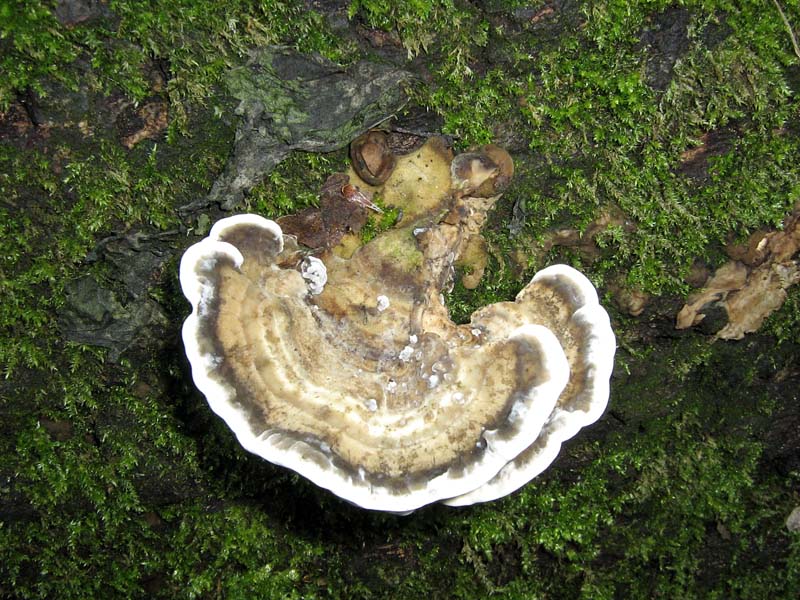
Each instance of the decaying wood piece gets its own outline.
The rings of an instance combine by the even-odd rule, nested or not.
[[[720,267],[706,282],[703,289],[689,297],[686,304],[677,315],[676,328],[683,329],[700,324],[710,310],[723,308],[729,320],[716,334],[720,339],[741,339],[745,334],[757,331],[765,319],[782,305],[786,298],[786,289],[800,281],[800,261],[797,256],[800,245],[800,206],[797,206],[791,215],[786,219],[782,230],[769,232],[760,230],[751,235],[746,244],[728,246],[728,255],[735,259]]]

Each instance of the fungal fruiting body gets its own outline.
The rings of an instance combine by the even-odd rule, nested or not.
[[[207,238],[188,249],[181,263],[180,282],[194,310],[184,323],[183,336],[195,383],[249,451],[294,470],[345,499],[365,508],[404,513],[430,503],[469,504],[497,498],[518,488],[552,462],[562,442],[599,417],[606,405],[615,344],[609,321],[589,280],[569,266],[554,266],[539,272],[514,300],[481,308],[467,325],[453,324],[440,297],[452,277],[452,264],[498,194],[483,197],[466,195],[475,191],[451,184],[428,192],[440,196],[439,202],[407,210],[403,221],[345,257],[330,251],[321,257],[328,279],[319,290],[304,272],[304,260],[274,222],[249,214],[218,221]],[[439,148],[434,151],[445,158],[429,168],[445,168],[450,179],[451,158]],[[402,157],[391,177],[405,177]],[[492,158],[477,162],[490,173]]]

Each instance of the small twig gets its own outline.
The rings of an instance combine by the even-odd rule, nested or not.
[[[377,128],[384,123],[396,117],[396,113],[393,113],[381,118],[368,127],[367,126],[367,131]]]
[[[439,136],[451,139],[457,139],[461,137],[454,134],[443,134],[435,132],[431,132],[416,130],[409,129],[397,126],[393,126],[389,129],[394,132],[423,138],[428,138],[436,136]]]
[[[179,207],[177,209],[178,214],[183,217],[187,216],[193,213],[209,207],[214,204],[214,200],[209,200],[207,196]]]
[[[788,20],[785,14],[777,0],[773,0],[773,4],[774,3],[782,19],[791,39],[795,54],[800,58],[800,46]]]
[[[98,241],[93,250],[88,253],[86,258],[88,262],[93,262],[98,261],[102,252],[113,252],[113,250],[107,250],[107,246],[113,242],[122,241],[127,242],[132,250],[137,251],[141,251],[141,242],[156,241],[170,238],[179,235],[179,230],[169,230],[162,232],[158,232],[151,234],[147,234],[140,232],[114,234]]]

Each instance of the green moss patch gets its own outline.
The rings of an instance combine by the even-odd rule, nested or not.
[[[712,266],[723,259],[722,246],[758,227],[776,226],[800,197],[798,63],[785,25],[770,2],[627,0],[567,3],[416,1],[399,7],[363,0],[309,10],[303,3],[108,1],[86,20],[62,25],[48,3],[0,1],[0,108],[14,107],[18,122],[3,114],[0,176],[0,596],[14,598],[178,598],[793,598],[800,595],[800,537],[786,529],[785,518],[800,502],[800,462],[796,440],[800,305],[796,288],[759,334],[726,344],[672,328],[688,268],[697,257]],[[255,45],[282,42],[348,63],[365,55],[411,58],[405,66],[420,73],[412,100],[436,114],[459,148],[494,140],[512,150],[518,174],[489,221],[490,268],[476,291],[456,287],[448,302],[459,322],[484,303],[511,299],[537,269],[557,259],[580,264],[598,285],[616,278],[656,296],[641,318],[612,315],[619,346],[609,410],[586,434],[568,443],[551,469],[502,502],[456,510],[436,505],[404,518],[357,510],[287,471],[247,454],[194,389],[178,336],[187,307],[176,282],[178,254],[218,217],[217,210],[185,220],[176,209],[207,193],[231,153],[235,124],[231,101],[217,89],[223,74]],[[172,249],[144,293],[171,319],[166,332],[112,361],[106,350],[65,341],[58,322],[70,282],[87,275],[129,301],[111,262],[97,259],[104,239],[136,234],[157,235]],[[293,154],[249,194],[246,209],[274,218],[313,204],[327,174],[346,169],[345,151],[327,155]],[[112,119],[116,107],[154,97],[169,103],[170,125],[164,137],[125,149]],[[583,230],[608,209],[625,218],[598,235],[596,257],[561,248],[543,253],[541,242],[555,228]],[[380,30],[395,49],[369,45],[365,30]],[[366,239],[387,227],[389,211],[362,230]],[[800,13],[795,3],[780,3],[797,35]],[[159,89],[150,76],[155,67],[165,85]]]

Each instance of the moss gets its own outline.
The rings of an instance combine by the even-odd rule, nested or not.
[[[637,598],[791,598],[800,595],[800,538],[787,532],[783,520],[799,502],[800,476],[791,427],[796,421],[798,291],[769,321],[762,334],[732,344],[712,343],[693,332],[676,336],[668,316],[648,313],[639,320],[613,316],[620,343],[609,411],[602,421],[566,445],[554,467],[522,490],[499,502],[459,510],[431,507],[404,518],[360,512],[294,475],[246,454],[193,388],[179,345],[178,326],[187,309],[176,283],[177,260],[169,261],[151,291],[174,322],[163,343],[109,364],[105,351],[64,342],[56,322],[67,281],[90,270],[101,279],[110,274],[84,260],[103,237],[128,230],[183,231],[176,209],[207,189],[226,161],[234,133],[227,108],[213,90],[221,75],[251,44],[283,40],[344,60],[354,47],[333,37],[321,15],[296,6],[204,1],[139,4],[122,0],[108,4],[117,19],[102,17],[67,28],[58,25],[46,4],[0,3],[1,106],[28,94],[84,85],[140,100],[154,93],[145,74],[154,60],[169,67],[166,91],[175,116],[167,140],[122,150],[109,123],[92,122],[94,134],[53,126],[45,137],[4,138],[0,151],[0,366],[0,597],[476,598]],[[798,196],[797,65],[781,21],[764,2],[686,1],[683,43],[664,87],[654,86],[650,73],[658,31],[671,2],[603,0],[548,13],[546,3],[510,8],[446,2],[415,2],[399,8],[353,1],[352,21],[393,31],[431,76],[414,90],[416,102],[437,112],[460,146],[496,139],[514,149],[520,172],[490,221],[491,266],[477,291],[457,287],[448,302],[459,321],[487,302],[511,299],[533,272],[510,263],[511,252],[526,251],[531,268],[544,264],[538,241],[553,227],[585,228],[602,210],[615,206],[629,221],[602,234],[597,262],[560,251],[559,259],[581,260],[595,282],[624,273],[631,284],[662,294],[684,290],[682,276],[694,257],[717,260],[721,243],[759,226],[776,225]],[[311,204],[327,173],[344,169],[343,151],[326,156],[294,154],[252,192],[247,209],[273,217]],[[784,2],[790,23],[800,23],[797,7]],[[175,234],[176,248],[191,241]],[[510,238],[512,216],[520,230]]]
[[[769,331],[775,336],[779,343],[800,343],[800,286],[794,286],[788,290],[786,302],[780,309],[770,316],[764,326],[765,330]]]
[[[258,213],[269,218],[274,218],[317,205],[319,192],[328,176],[337,172],[343,172],[346,167],[347,156],[346,149],[326,154],[319,154],[300,152],[294,152],[266,177],[263,182],[255,186],[245,200],[245,210]]]
[[[383,214],[370,214],[367,221],[360,231],[359,236],[362,244],[366,244],[383,232],[388,230],[397,223],[401,214],[399,209],[395,207],[384,207],[379,196],[372,200],[377,206],[383,210]]]
[[[626,271],[629,285],[655,293],[685,291],[684,279],[693,261],[732,235],[743,236],[761,223],[777,224],[792,206],[798,193],[797,163],[800,156],[795,130],[797,101],[791,94],[788,69],[794,59],[780,19],[754,2],[729,13],[727,3],[689,3],[685,30],[659,38],[658,27],[668,2],[605,2],[585,7],[578,15],[556,15],[544,9],[527,24],[494,14],[464,14],[437,41],[430,49],[433,83],[416,91],[417,100],[442,114],[445,129],[466,146],[505,137],[531,150],[531,168],[516,178],[515,186],[528,192],[527,230],[535,237],[556,226],[583,229],[603,211],[622,209],[629,226],[609,229],[599,240],[606,251],[594,279],[613,271]],[[675,54],[671,76],[664,90],[654,88],[641,64],[658,59],[656,49]],[[488,51],[486,35],[503,50],[497,67],[476,60]],[[730,130],[733,140],[729,147],[709,148],[704,139]],[[703,176],[690,172],[689,155],[705,163]],[[447,8],[441,4],[429,5],[431,23]],[[395,15],[394,25],[401,28],[404,17]],[[672,39],[684,35],[685,49]],[[369,18],[378,9],[364,8]]]
[[[54,349],[55,314],[64,301],[64,284],[82,271],[82,262],[100,240],[116,232],[145,227],[162,231],[176,230],[179,222],[175,209],[209,184],[211,174],[223,164],[226,147],[223,141],[233,136],[219,121],[203,120],[203,130],[192,141],[182,138],[171,145],[145,144],[128,153],[108,138],[91,139],[73,130],[54,131],[55,144],[47,149],[18,149],[8,145],[0,147],[0,191],[4,195],[2,257],[3,291],[15,301],[0,305],[0,326],[11,332],[0,352],[0,361],[7,376],[11,376],[18,366],[43,367],[51,361],[48,353]]]
[[[446,35],[449,41],[454,39],[460,42],[452,45],[457,54],[450,57],[457,66],[453,70],[468,70],[467,64],[471,57],[470,51],[473,43],[484,45],[486,24],[472,11],[462,7],[452,0],[415,1],[398,5],[389,5],[373,0],[351,0],[348,10],[350,18],[360,16],[369,26],[395,33],[407,51],[410,57],[433,50],[434,44],[440,44],[442,35]]]
[[[2,5],[4,15],[0,36],[4,49],[2,67],[7,75],[0,86],[0,108],[6,108],[18,92],[30,89],[44,95],[49,93],[43,78],[53,78],[73,90],[81,84],[83,75],[76,60],[92,62],[91,83],[107,93],[120,90],[138,102],[150,94],[146,73],[153,60],[169,67],[170,75],[167,93],[173,110],[172,125],[186,131],[187,111],[192,104],[209,100],[225,69],[240,60],[253,45],[275,44],[290,40],[302,51],[319,51],[333,59],[345,59],[346,47],[333,36],[319,14],[292,4],[275,3],[254,5],[243,1],[221,3],[214,0],[165,2],[157,1],[146,10],[136,1],[119,0],[87,22],[65,27],[59,24],[49,5],[10,0]]]
[[[516,295],[532,277],[516,277],[511,274],[509,265],[504,262],[500,262],[494,255],[490,255],[487,271],[481,279],[477,288],[473,290],[466,289],[461,282],[462,271],[456,272],[453,290],[444,296],[452,319],[457,323],[467,323],[472,313],[479,308],[496,302],[513,301]]]

